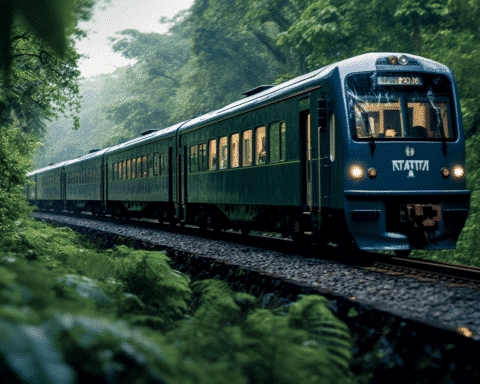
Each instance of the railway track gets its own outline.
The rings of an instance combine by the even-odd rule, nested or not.
[[[400,275],[414,278],[424,281],[437,281],[442,282],[448,286],[453,287],[467,287],[476,289],[480,289],[480,268],[466,265],[462,265],[437,261],[398,257],[392,257],[387,261],[376,261],[370,266],[364,268],[368,270],[393,275]]]
[[[124,220],[106,216],[100,217],[89,214],[75,214],[63,212],[54,214],[74,218],[80,218],[143,228],[179,234],[199,236],[233,242],[242,245],[280,251],[301,256],[318,258],[323,260],[336,261],[356,266],[369,271],[394,276],[401,276],[418,280],[443,283],[450,287],[466,287],[480,290],[480,268],[466,265],[462,265],[445,262],[394,256],[385,254],[341,248],[334,245],[329,245],[321,247],[314,244],[300,244],[289,239],[255,234],[246,236],[239,231],[206,231],[190,225],[182,226],[173,226],[161,224],[152,219],[136,219]]]

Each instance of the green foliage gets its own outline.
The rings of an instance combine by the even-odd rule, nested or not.
[[[17,120],[25,132],[39,136],[44,133],[45,121],[63,114],[74,117],[74,125],[78,128],[79,124],[78,117],[80,102],[78,87],[79,72],[76,68],[79,57],[73,46],[73,37],[80,38],[86,34],[78,28],[78,22],[90,18],[89,11],[94,4],[93,0],[47,0],[40,2],[3,0],[0,28],[0,55],[2,59],[0,65],[0,125],[7,125]]]
[[[470,212],[464,228],[458,240],[456,249],[435,251],[414,251],[411,257],[416,257],[442,261],[452,262],[460,264],[475,266],[480,266],[480,246],[479,242],[480,236],[480,227],[478,223],[480,222],[480,172],[480,133],[477,133],[467,140],[466,144],[467,162],[467,167],[466,171],[467,179],[467,188],[472,191],[470,202]]]
[[[18,125],[12,125],[4,126],[0,125],[0,228],[3,240],[7,240],[14,230],[17,221],[31,211],[22,193],[23,186],[27,183],[26,172],[31,169],[31,162],[28,158],[28,156],[36,145],[34,138],[30,135],[25,135]]]
[[[190,279],[185,275],[177,271],[172,270],[168,264],[170,260],[163,252],[150,252],[139,250],[132,250],[124,246],[118,246],[111,257],[114,266],[115,276],[123,281],[129,291],[135,294],[138,298],[132,306],[132,297],[123,300],[121,312],[130,308],[134,310],[126,317],[136,324],[156,325],[155,327],[162,328],[183,316],[186,311],[191,292],[189,286]]]
[[[2,23],[0,23],[0,55],[3,59],[0,63],[0,71],[9,71],[12,60],[10,48],[8,43],[10,39],[10,35],[15,17],[21,17],[26,24],[33,30],[34,34],[54,49],[59,56],[64,56],[67,44],[65,32],[66,26],[67,7],[71,5],[71,2],[59,0],[46,0],[42,2],[32,2],[28,0],[4,0],[2,6]]]
[[[350,349],[352,344],[348,330],[344,323],[335,318],[327,306],[328,300],[320,296],[307,296],[291,305],[286,316],[275,315],[268,309],[255,309],[256,298],[246,294],[233,293],[224,282],[213,280],[205,280],[194,284],[194,297],[199,296],[195,302],[199,305],[192,317],[181,321],[176,329],[171,330],[166,336],[168,341],[176,346],[182,355],[195,361],[197,356],[202,358],[207,366],[217,369],[230,365],[236,372],[234,382],[265,383],[327,383],[337,380],[341,383],[355,382],[349,370]]]
[[[118,246],[114,250],[98,251],[69,229],[53,227],[29,220],[18,222],[9,250],[4,245],[0,262],[0,374],[11,382],[51,382],[62,383],[99,381],[119,382],[220,383],[227,381],[234,383],[326,383],[336,379],[341,383],[354,382],[349,366],[351,340],[345,325],[333,316],[327,306],[328,301],[320,296],[307,296],[290,305],[288,312],[257,309],[258,299],[245,293],[236,293],[222,280],[205,280],[190,284],[190,279],[168,266],[170,259],[160,252],[149,252]]]

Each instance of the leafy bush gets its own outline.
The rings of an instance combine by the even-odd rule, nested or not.
[[[128,290],[137,296],[137,305],[129,305],[132,301],[132,296],[124,297],[121,308],[122,314],[127,308],[131,310],[127,318],[134,323],[147,325],[157,328],[162,328],[183,316],[187,308],[187,301],[190,297],[191,293],[189,286],[190,278],[178,271],[172,270],[168,264],[170,260],[163,252],[151,252],[140,250],[133,250],[124,246],[118,246],[110,257],[114,265],[115,277],[121,279],[125,284]]]
[[[13,125],[0,126],[0,229],[3,239],[8,239],[14,230],[14,223],[21,218],[26,217],[26,214],[31,211],[22,192],[22,188],[27,182],[26,173],[31,167],[31,161],[27,159],[31,152],[36,147],[36,142],[33,136],[24,134],[18,124]]]
[[[223,281],[206,280],[193,284],[194,297],[198,294],[197,307],[192,317],[185,319],[177,324],[177,328],[167,333],[167,341],[176,346],[185,359],[201,360],[213,370],[227,371],[234,374],[233,383],[329,383],[334,380],[340,383],[355,382],[349,369],[350,351],[352,343],[346,324],[335,318],[327,306],[328,300],[323,297],[314,295],[302,297],[299,301],[291,305],[286,316],[278,315],[267,309],[254,309],[256,301],[255,297],[245,294],[232,292]]]

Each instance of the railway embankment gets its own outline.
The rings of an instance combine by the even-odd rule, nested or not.
[[[380,382],[435,382],[460,383],[480,378],[477,352],[480,345],[480,322],[478,289],[464,287],[454,287],[435,281],[419,280],[373,272],[349,262],[337,262],[330,257],[325,260],[248,245],[244,243],[234,243],[218,238],[188,235],[155,229],[153,224],[145,223],[115,223],[86,218],[68,217],[42,213],[34,213],[35,218],[71,228],[108,247],[124,243],[139,249],[162,251],[172,259],[172,268],[190,276],[191,280],[214,279],[228,282],[233,291],[247,293],[259,298],[264,309],[273,309],[281,307],[285,310],[302,295],[321,295],[329,300],[328,306],[334,315],[349,327],[353,342],[351,368],[357,374],[371,373],[371,378]]]

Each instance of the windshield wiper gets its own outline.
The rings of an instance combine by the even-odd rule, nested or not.
[[[436,128],[439,132],[442,139],[442,150],[444,154],[445,155],[446,155],[447,147],[446,137],[443,128],[442,118],[440,109],[436,106],[435,105],[431,90],[427,93],[427,97],[431,105],[435,112],[437,121]]]
[[[355,106],[361,111],[362,120],[363,120],[366,129],[369,135],[370,140],[369,141],[371,151],[371,155],[373,155],[375,151],[376,145],[374,138],[374,132],[371,126],[370,125],[368,117],[368,113],[360,106],[358,102],[354,101]]]

